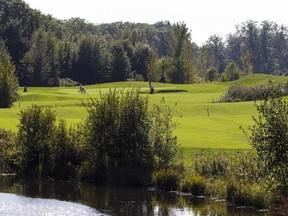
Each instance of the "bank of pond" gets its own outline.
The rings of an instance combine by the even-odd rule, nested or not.
[[[70,215],[103,215],[143,216],[146,215],[187,215],[194,216],[198,215],[245,216],[252,216],[257,215],[264,216],[268,215],[268,212],[249,207],[237,207],[222,200],[215,200],[205,197],[195,197],[190,195],[173,192],[161,191],[148,187],[137,188],[96,185],[90,182],[65,181],[30,179],[20,179],[13,177],[1,177],[0,178],[0,215],[12,215],[16,216],[25,215]]]

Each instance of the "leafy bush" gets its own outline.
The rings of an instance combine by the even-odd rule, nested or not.
[[[77,169],[80,164],[82,160],[81,153],[81,146],[78,145],[81,138],[80,128],[71,127],[68,129],[64,120],[60,120],[58,125],[55,128],[54,135],[53,135],[51,144],[49,147],[49,151],[50,153],[48,157],[50,162],[49,163],[49,177],[57,179],[67,179],[71,178],[76,177],[77,173]]]
[[[270,180],[270,184],[280,188],[282,190],[288,190],[288,145],[288,106],[287,102],[281,100],[281,98],[272,98],[264,100],[261,104],[255,104],[259,114],[257,118],[253,117],[254,121],[254,125],[251,127],[249,127],[250,134],[249,139],[252,146],[256,151],[260,161],[264,163],[267,168],[266,177]]]
[[[20,166],[18,171],[23,175],[34,176],[38,176],[47,175],[48,167],[48,156],[50,155],[49,148],[53,139],[54,134],[55,130],[56,114],[49,109],[34,105],[26,109],[20,111],[20,122],[18,126],[17,142],[21,150],[22,155],[21,162]]]
[[[206,150],[202,150],[200,154],[195,154],[193,158],[194,162],[194,165],[196,173],[201,174],[199,175],[210,177],[214,177],[218,176],[219,177],[223,176],[227,173],[228,165],[228,156],[226,153],[222,152],[218,153],[213,151]]]
[[[257,184],[245,181],[237,180],[235,178],[231,178],[228,183],[227,188],[227,201],[240,206],[251,206],[259,208],[265,208],[269,207],[270,199],[270,193],[268,193],[262,185]]]
[[[288,95],[288,83],[284,84],[274,85],[272,85],[270,80],[270,83],[257,86],[250,86],[252,87],[241,85],[236,85],[230,86],[227,92],[220,98],[219,102],[234,102],[249,101],[262,100],[266,99],[270,97],[279,97]]]
[[[205,194],[206,187],[206,183],[204,177],[203,177],[199,175],[195,174],[187,177],[182,185],[181,190],[184,192],[191,192],[191,194],[196,196],[200,196]]]
[[[76,177],[80,165],[83,159],[84,152],[83,148],[84,144],[83,145],[84,140],[83,129],[80,125],[75,127],[68,128],[64,120],[60,120],[58,126],[56,123],[56,114],[48,108],[46,108],[34,105],[34,106],[28,108],[20,111],[20,122],[18,126],[19,130],[18,130],[16,142],[18,147],[17,161],[19,161],[15,169],[20,176],[35,177],[48,177],[58,179],[68,179]]]
[[[87,109],[88,111],[88,118],[86,119],[85,126],[87,133],[87,158],[91,161],[86,163],[86,165],[90,164],[93,170],[89,175],[93,175],[94,180],[105,181],[114,176],[119,176],[119,170],[127,170],[123,168],[129,167],[133,170],[145,170],[147,175],[143,180],[144,181],[151,177],[152,171],[159,168],[172,166],[171,165],[177,155],[178,147],[176,140],[172,133],[174,125],[173,126],[171,111],[165,104],[153,106],[152,110],[148,110],[148,98],[141,98],[138,90],[122,91],[111,90],[108,94],[101,95],[100,99],[91,99],[90,104]],[[126,175],[125,171],[122,175]]]
[[[6,172],[11,173],[9,172],[14,172],[14,168],[18,161],[17,162],[17,157],[18,151],[15,144],[15,135],[13,132],[5,130],[0,128],[0,173],[4,173]]]
[[[181,176],[180,178],[179,172],[173,169],[169,169],[167,170],[160,170],[153,173],[152,178],[153,181],[156,186],[157,189],[169,191],[177,190],[179,188],[180,180]]]

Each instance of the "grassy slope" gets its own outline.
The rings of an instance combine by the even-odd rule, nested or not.
[[[176,130],[176,134],[181,147],[187,151],[197,148],[230,149],[245,149],[250,148],[243,133],[239,128],[240,126],[247,127],[253,123],[252,119],[252,115],[257,115],[253,102],[229,103],[212,103],[216,100],[224,93],[229,86],[238,83],[250,85],[256,85],[267,82],[269,78],[276,82],[287,82],[288,78],[263,75],[250,75],[237,81],[226,83],[196,84],[192,85],[178,85],[154,83],[157,94],[149,96],[150,103],[158,103],[164,97],[167,104],[172,105],[178,104],[174,109],[174,115],[178,120],[180,124]],[[21,96],[19,101],[15,103],[14,107],[10,109],[0,109],[0,127],[16,131],[18,122],[19,113],[22,108],[29,106],[33,104],[50,106],[56,111],[58,118],[66,119],[68,123],[73,123],[78,122],[85,118],[87,114],[85,108],[81,107],[81,101],[90,97],[99,97],[99,92],[105,93],[116,87],[119,89],[134,87],[141,87],[143,94],[147,95],[148,91],[148,84],[145,82],[124,82],[120,83],[114,83],[85,86],[88,94],[78,94],[78,87],[46,88],[28,88],[28,93],[20,92]]]

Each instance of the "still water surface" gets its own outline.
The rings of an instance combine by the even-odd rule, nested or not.
[[[9,177],[0,177],[0,215],[32,216],[45,215],[87,215],[100,216],[98,215],[133,216],[148,216],[152,215],[167,216],[191,216],[198,216],[202,215],[217,216],[265,216],[269,213],[245,208],[238,208],[230,206],[223,202],[217,202],[206,199],[202,199],[166,192],[161,192],[145,188],[130,188],[118,187],[96,186],[90,183],[82,183],[62,181],[42,180],[19,180]]]

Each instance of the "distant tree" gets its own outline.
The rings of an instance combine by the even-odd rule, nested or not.
[[[230,61],[234,61],[239,67],[241,64],[241,63],[240,59],[243,54],[242,50],[243,42],[239,34],[239,33],[236,32],[235,34],[230,34],[227,36],[226,43],[227,44],[225,49],[226,55],[227,60]]]
[[[76,45],[73,44],[75,43],[70,42],[67,40],[63,40],[58,43],[56,48],[57,58],[57,64],[56,62],[59,72],[59,77],[62,78],[72,78],[72,76],[73,62],[76,57]]]
[[[189,83],[193,82],[195,77],[193,65],[192,52],[191,37],[190,33],[188,29],[184,23],[178,23],[173,26],[173,28],[171,46],[171,53],[170,55],[172,60],[173,70],[171,74],[169,74],[170,78],[171,83]]]
[[[28,84],[34,86],[55,86],[58,74],[55,65],[56,58],[55,55],[56,37],[46,32],[42,29],[38,29],[33,35],[30,51],[26,53],[23,62],[26,67],[28,80]]]
[[[240,78],[240,71],[236,64],[233,61],[229,63],[226,67],[224,72],[221,77],[222,81],[231,81],[236,80]]]
[[[146,80],[148,80],[148,75],[150,71],[150,67],[152,63],[155,60],[156,56],[155,58],[156,53],[153,50],[148,44],[144,43],[137,43],[135,47],[135,57],[136,61],[135,68],[135,73],[139,74]]]
[[[205,45],[201,46],[198,50],[198,53],[196,62],[196,66],[198,73],[199,76],[201,77],[205,77],[206,72],[208,68],[208,54],[207,45]]]
[[[259,43],[259,29],[256,22],[252,20],[248,20],[240,26],[236,27],[238,28],[239,35],[240,34],[243,41],[243,46],[244,44],[243,51],[245,53],[250,53],[253,66],[253,70],[257,72],[261,72],[260,63]]]
[[[216,68],[218,72],[219,71],[221,73],[224,71],[226,62],[225,61],[225,50],[223,41],[222,37],[221,37],[217,35],[211,35],[206,43],[207,51],[208,57],[207,55],[208,66]]]
[[[216,69],[214,68],[209,68],[206,73],[206,80],[210,82],[215,81],[217,79],[218,75],[218,73]]]
[[[243,54],[240,56],[242,71],[243,69],[244,74],[251,74],[253,72],[253,68],[252,57],[251,53],[245,53],[247,54]]]
[[[111,81],[126,81],[129,76],[129,75],[131,72],[131,65],[130,60],[124,48],[122,43],[118,41],[117,41],[113,44],[112,49],[112,58],[113,58],[112,62],[112,66]]]
[[[13,104],[18,98],[18,80],[15,74],[15,68],[11,61],[11,60],[10,56],[8,52],[5,48],[5,44],[1,39],[0,42],[0,108],[10,108]]]

